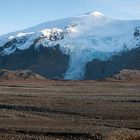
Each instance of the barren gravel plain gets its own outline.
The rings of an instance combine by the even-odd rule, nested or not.
[[[140,140],[140,82],[122,82],[92,81],[51,81],[1,81],[0,84],[0,140]]]

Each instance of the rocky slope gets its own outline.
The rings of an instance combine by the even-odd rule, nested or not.
[[[88,62],[86,66],[85,79],[91,80],[92,79],[101,79],[112,76],[118,73],[119,73],[120,70],[127,69],[136,70],[140,70],[140,46],[139,48],[131,50],[131,51],[122,52],[121,54],[113,56],[112,58],[106,61],[102,61],[98,59],[95,59],[90,62]]]
[[[41,76],[32,72],[29,70],[25,70],[11,71],[6,70],[2,69],[0,69],[0,80],[34,80],[32,81],[37,80],[44,80],[46,79]]]
[[[140,70],[131,70],[125,69],[121,71],[117,74],[112,77],[108,78],[105,79],[108,81],[140,81]]]
[[[45,48],[41,47],[37,50],[34,49],[34,47],[32,47],[26,50],[20,51],[22,50],[16,50],[15,53],[12,54],[7,56],[8,55],[2,56],[0,58],[0,68],[11,70],[21,70],[28,69],[34,72],[35,73],[42,75],[44,77],[51,79],[62,79],[64,74],[68,67],[69,57],[61,52],[59,48],[59,46],[56,46],[52,48]]]

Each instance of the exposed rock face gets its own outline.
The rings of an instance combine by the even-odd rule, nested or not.
[[[92,79],[101,79],[112,76],[118,73],[119,73],[119,71],[123,69],[127,69],[140,70],[140,46],[139,48],[131,50],[131,51],[124,52],[119,55],[111,57],[113,58],[107,61],[103,61],[95,59],[88,63],[87,64],[86,66],[85,79],[91,80]]]
[[[135,38],[136,37],[140,36],[140,27],[136,27],[134,33]]]
[[[29,70],[25,70],[11,71],[6,70],[2,69],[0,69],[0,80],[45,80],[45,78],[39,75],[34,73]]]
[[[40,46],[39,49],[35,49],[34,46],[33,46],[26,50],[22,50],[22,51],[17,49],[15,53],[9,55],[1,56],[0,57],[0,68],[10,70],[23,70],[28,69],[47,78],[54,79],[58,78],[59,79],[63,78],[63,74],[64,74],[68,67],[69,61],[69,56],[63,54],[59,47],[59,45],[58,45],[54,47],[44,47]]]

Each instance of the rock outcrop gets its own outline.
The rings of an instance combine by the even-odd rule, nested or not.
[[[103,61],[96,59],[95,59],[90,62],[88,62],[86,66],[85,79],[91,80],[94,79],[94,80],[98,79],[102,79],[108,77],[110,77],[116,74],[120,71],[124,69],[139,70],[140,70],[140,46],[139,48],[131,50],[131,51],[122,52],[120,55],[113,56],[112,58],[107,61]]]
[[[15,70],[23,70],[27,69],[33,71],[33,72],[43,76],[43,77],[51,79],[63,79],[63,76],[66,71],[68,67],[69,61],[69,56],[68,56],[65,54],[63,54],[59,47],[59,45],[54,46],[56,47],[46,47],[40,46],[39,49],[35,49],[34,46],[29,48],[30,49],[22,50],[22,51],[17,49],[13,54],[2,56],[0,56],[0,69]]]

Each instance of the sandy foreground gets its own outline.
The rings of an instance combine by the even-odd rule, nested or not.
[[[74,81],[1,81],[0,84],[0,140],[140,140],[140,82],[116,82]]]

